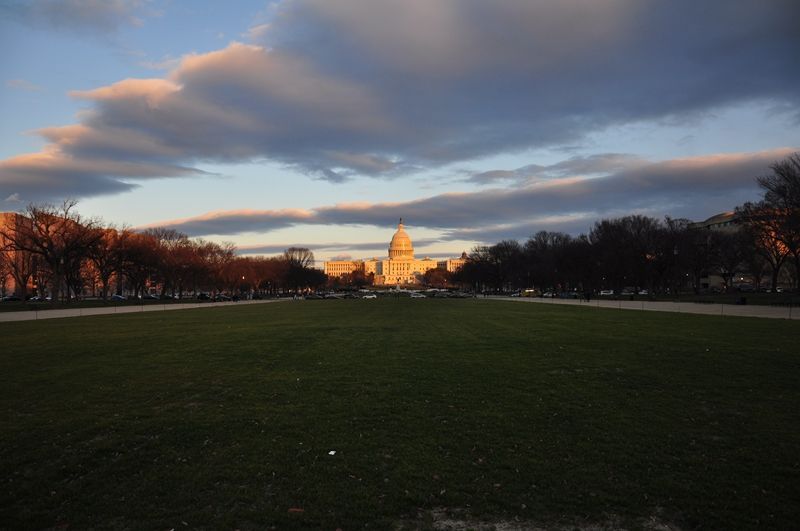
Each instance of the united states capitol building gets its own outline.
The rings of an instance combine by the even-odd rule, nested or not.
[[[464,252],[461,257],[437,261],[428,257],[421,259],[415,259],[412,242],[401,220],[391,240],[388,251],[388,258],[382,259],[374,258],[363,260],[348,260],[328,261],[324,262],[324,273],[330,277],[339,277],[356,272],[362,272],[366,275],[374,274],[374,285],[396,285],[419,284],[426,272],[432,269],[439,268],[452,272],[456,271],[462,267],[467,258]]]

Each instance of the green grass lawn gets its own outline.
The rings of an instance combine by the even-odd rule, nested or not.
[[[66,528],[173,529],[357,528],[368,524],[374,529],[427,527],[448,510],[464,521],[542,526],[606,524],[638,528],[650,520],[689,529],[796,528],[800,501],[800,325],[788,321],[589,309],[485,300],[382,299],[314,301],[0,324],[0,527],[14,529]]]

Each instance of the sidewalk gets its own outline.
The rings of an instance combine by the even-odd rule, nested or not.
[[[726,304],[711,304],[684,302],[641,301],[605,300],[596,299],[589,302],[572,299],[525,297],[509,297],[489,296],[492,299],[547,304],[555,304],[628,310],[669,312],[724,316],[756,317],[765,318],[800,320],[800,308],[788,306],[734,305]]]
[[[108,307],[78,308],[21,311],[15,312],[0,312],[0,322],[10,322],[86,316],[97,315],[135,313],[218,307],[232,307],[252,304],[273,303],[293,299],[265,299],[263,300],[248,300],[233,302],[214,302],[174,304],[152,304],[136,306],[130,305]]]

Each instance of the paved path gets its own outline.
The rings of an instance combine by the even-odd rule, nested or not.
[[[656,311],[710,315],[754,317],[800,320],[800,308],[776,306],[713,304],[682,302],[602,300],[596,299],[589,302],[566,299],[553,299],[530,297],[500,297],[490,296],[489,299],[533,303],[569,305],[586,307],[646,311]],[[152,304],[137,306],[121,306],[48,310],[36,311],[0,312],[0,322],[9,322],[98,315],[133,313],[218,307],[231,307],[243,305],[280,302],[293,300],[288,298],[215,303],[211,302],[200,303]]]
[[[0,322],[10,322],[72,317],[79,317],[97,315],[135,313],[217,307],[231,307],[244,305],[280,302],[293,299],[266,299],[264,300],[249,300],[233,302],[176,303],[168,304],[127,305],[86,308],[53,309],[41,310],[32,310],[13,312],[0,312]]]
[[[787,306],[738,305],[683,302],[606,300],[595,299],[588,302],[572,299],[567,299],[528,297],[488,297],[494,299],[533,303],[571,305],[577,306],[645,311],[655,311],[698,314],[710,315],[752,317],[800,320],[800,308]]]

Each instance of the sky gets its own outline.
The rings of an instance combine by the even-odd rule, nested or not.
[[[310,247],[318,259],[383,257],[401,216],[420,256],[446,257],[503,239],[523,240],[540,230],[586,233],[598,219],[633,214],[705,219],[760,195],[754,178],[769,173],[769,165],[800,149],[800,36],[794,27],[800,16],[800,4],[794,0],[369,0],[239,0],[225,3],[194,0],[0,0],[0,211],[25,209],[26,205],[76,199],[80,213],[117,226],[173,228],[194,237],[236,244],[243,253],[273,255],[292,245]]]

